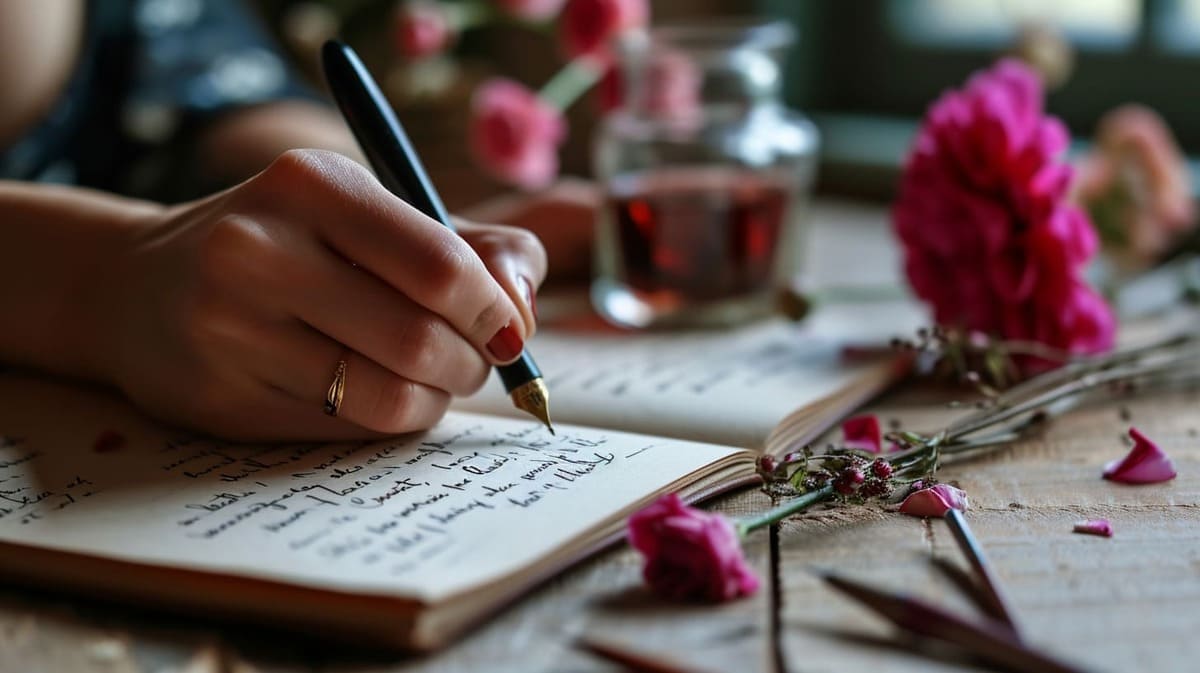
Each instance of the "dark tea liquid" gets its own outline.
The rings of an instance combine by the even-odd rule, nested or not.
[[[791,192],[779,182],[749,172],[678,171],[617,181],[608,206],[615,211],[615,240],[619,260],[617,272],[622,283],[640,293],[677,295],[680,300],[720,301],[768,290],[773,283],[775,259],[784,231]]]

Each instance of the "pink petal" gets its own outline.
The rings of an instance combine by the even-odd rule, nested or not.
[[[1107,519],[1092,519],[1078,522],[1074,524],[1073,532],[1078,533],[1106,537],[1112,537],[1113,531],[1111,524]]]
[[[1130,427],[1129,434],[1134,440],[1135,444],[1126,457],[1120,460],[1108,463],[1104,468],[1103,477],[1109,480],[1124,483],[1157,483],[1173,479],[1177,474],[1169,457],[1155,444],[1135,428]]]
[[[967,494],[962,490],[946,484],[939,484],[920,490],[908,496],[900,505],[899,512],[920,517],[942,517],[949,509],[966,510],[968,506]]]
[[[882,449],[882,442],[881,431],[878,419],[875,415],[865,415],[848,419],[842,424],[843,438],[843,445],[847,448],[862,450],[872,453],[880,453]]]

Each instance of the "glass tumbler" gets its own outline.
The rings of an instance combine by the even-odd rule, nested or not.
[[[592,301],[599,313],[612,322],[628,327],[721,326],[741,323],[773,313],[780,293],[797,272],[802,223],[816,164],[818,134],[811,122],[781,104],[782,59],[795,34],[786,22],[722,22],[667,25],[623,42],[619,50],[620,106],[602,120],[595,145],[595,169],[607,196],[599,216]]]

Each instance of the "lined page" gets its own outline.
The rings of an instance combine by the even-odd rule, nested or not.
[[[532,422],[453,413],[430,432],[373,443],[342,444],[236,445],[172,434],[145,420],[117,399],[36,379],[4,375],[0,383],[0,540],[127,560],[270,579],[344,591],[377,593],[435,600],[521,569],[683,476],[740,454],[733,448],[564,426],[555,438]]]
[[[883,307],[825,310],[806,323],[768,322],[730,331],[643,333],[542,331],[530,344],[551,393],[551,417],[566,422],[760,449],[776,425],[792,412],[842,392],[878,368],[878,360],[843,358],[846,346],[879,346],[892,336],[906,333],[921,317],[909,304],[888,304]],[[477,397],[454,402],[457,408],[467,411],[516,415],[501,386],[493,380]]]

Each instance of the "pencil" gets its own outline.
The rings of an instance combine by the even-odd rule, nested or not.
[[[997,621],[976,622],[960,618],[924,601],[908,596],[892,595],[858,582],[828,574],[822,576],[830,586],[861,603],[906,631],[956,645],[968,652],[990,662],[1018,671],[1037,671],[1045,673],[1081,673],[1082,669],[1055,659],[1025,645],[1003,624]]]
[[[452,230],[454,226],[436,190],[429,179],[407,135],[375,81],[352,48],[336,40],[325,42],[322,51],[322,63],[326,81],[343,116],[383,186],[392,193]],[[500,379],[516,407],[534,416],[553,433],[549,412],[549,394],[541,373],[527,349],[513,363],[496,366]]]

